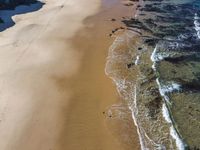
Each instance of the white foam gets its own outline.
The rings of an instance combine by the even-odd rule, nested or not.
[[[170,93],[174,91],[179,91],[181,86],[182,85],[180,85],[176,83],[173,82],[169,83],[166,85],[162,85],[161,87],[160,83],[159,83],[160,87],[160,90],[163,96],[164,95],[167,93]],[[157,78],[157,82],[160,82],[159,81]]]
[[[169,112],[165,103],[164,103],[162,107],[162,112],[163,116],[168,123],[172,123]]]
[[[139,138],[141,149],[142,150],[147,150],[147,149],[144,144],[141,133],[140,132],[139,126],[138,125],[137,120],[134,113],[134,109],[131,107],[128,108],[131,110],[132,114],[132,118],[137,129],[137,131]]]
[[[196,14],[198,13],[195,13],[194,20],[195,29],[197,33],[198,38],[200,39],[200,21],[199,23],[200,17]]]
[[[154,50],[151,56],[151,60],[153,63],[152,68],[155,72],[156,70],[156,65],[155,67],[156,63],[156,60],[155,57],[156,59],[155,55],[156,57],[157,45],[154,49]]]
[[[166,84],[168,85],[161,85],[158,78],[157,77],[156,81],[159,87],[159,91],[162,97],[164,97],[165,100],[169,103],[170,103],[170,100],[168,96],[167,95],[167,94],[172,92],[175,91],[179,91],[181,86],[181,85],[178,84],[172,81],[173,82]]]
[[[152,68],[155,72],[156,70],[156,63],[154,62],[152,66]]]
[[[169,97],[166,95],[165,90],[162,90],[162,88],[158,78],[156,80],[157,84],[159,87],[159,91],[162,97],[164,97],[165,100],[169,103],[170,103]]]
[[[170,99],[169,98],[166,94],[174,91],[175,90],[180,90],[180,85],[176,83],[172,82],[171,84],[161,86],[161,85],[158,79],[156,79],[156,81],[159,87],[159,89],[161,96],[163,96],[166,101],[166,102],[170,103]],[[180,138],[173,125],[171,125],[170,130],[170,132],[171,136],[175,139],[177,148],[179,149],[177,150],[183,150],[185,149],[185,145],[183,141]],[[171,120],[169,112],[166,106],[166,104],[163,104],[162,111],[163,116],[164,118],[168,123],[172,123],[172,120]]]
[[[153,53],[152,51],[151,60],[153,62],[155,62],[159,61],[159,56],[157,54],[157,44],[156,47],[155,46]]]
[[[172,125],[170,128],[170,132],[171,136],[175,139],[177,148],[179,149],[177,150],[185,150],[185,145],[183,141],[181,140],[174,127]]]
[[[151,58],[151,61],[155,63],[156,62],[158,62],[170,56],[170,53],[168,52],[163,52],[165,51],[159,52],[158,51],[158,46],[157,44],[153,51],[150,58]],[[172,48],[177,47],[179,47],[179,43],[175,42],[177,43],[169,43],[169,45],[168,46]]]
[[[155,72],[156,70],[156,63],[162,60],[167,57],[169,57],[169,54],[163,53],[158,53],[157,51],[158,47],[156,44],[156,48],[155,46],[154,50],[151,55],[151,60],[153,63],[152,68]]]
[[[139,63],[140,58],[141,57],[137,56],[135,61],[135,65],[138,65]]]
[[[170,100],[167,94],[172,92],[175,91],[179,91],[181,86],[181,85],[178,84],[174,82],[171,82],[166,85],[161,85],[158,78],[157,77],[156,81],[159,88],[159,91],[162,97],[164,97],[165,101],[168,103],[170,103]],[[171,125],[170,130],[170,135],[174,138],[176,142],[176,146],[178,150],[183,150],[185,149],[185,145],[184,143],[179,136],[175,129],[173,125]],[[157,61],[159,61],[163,59],[163,56],[157,54],[157,46],[156,46],[151,56],[151,59],[153,63],[152,67],[154,71],[156,71],[156,67],[155,66]],[[162,109],[162,113],[164,118],[168,123],[172,124],[172,119],[171,121],[169,110],[168,110],[166,105],[164,102]]]

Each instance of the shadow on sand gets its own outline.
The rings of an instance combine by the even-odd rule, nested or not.
[[[2,22],[0,24],[0,32],[4,31],[5,30],[10,27],[14,26],[15,24],[16,23],[12,20],[12,16],[16,16],[15,15],[27,13],[39,10],[40,9],[43,7],[44,3],[43,3],[39,1],[34,1],[36,2],[32,2],[28,4],[27,3],[24,5],[19,5],[14,8],[15,9],[0,10],[0,18]]]

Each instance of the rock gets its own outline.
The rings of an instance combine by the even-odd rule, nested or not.
[[[135,63],[130,63],[128,64],[127,65],[128,70],[129,69],[135,65]]]

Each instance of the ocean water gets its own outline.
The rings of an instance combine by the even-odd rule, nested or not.
[[[116,84],[118,91],[123,99],[127,102],[132,113],[133,119],[137,127],[141,145],[141,149],[146,150],[182,150],[187,149],[192,150],[196,150],[200,149],[200,0],[142,0],[137,3],[137,15],[131,18],[127,18],[122,21],[128,29],[126,33],[116,38],[113,44],[110,48],[106,66],[106,74],[111,77]]]
[[[23,5],[23,3],[16,5],[13,9],[9,8],[8,10],[8,8],[4,9],[0,8],[0,18],[3,22],[0,23],[0,32],[1,32],[15,25],[15,23],[12,18],[13,16],[17,15],[31,12],[36,11],[42,8],[44,4],[42,1],[38,1],[36,0],[34,1],[26,2],[25,4],[25,1]]]

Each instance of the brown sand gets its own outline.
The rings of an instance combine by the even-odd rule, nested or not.
[[[110,38],[109,34],[111,33],[113,29],[122,27],[121,18],[125,16],[132,16],[133,8],[124,7],[119,0],[110,0],[108,6],[108,1],[103,1],[102,7],[99,13],[92,17],[86,18],[85,23],[86,27],[78,32],[76,36],[72,40],[75,49],[81,53],[83,53],[82,64],[78,74],[71,78],[68,86],[72,89],[74,93],[70,102],[70,107],[66,110],[65,114],[67,114],[66,127],[61,138],[63,149],[109,150],[136,150],[140,149],[137,133],[130,113],[125,105],[126,104],[119,104],[121,101],[114,85],[111,81],[105,74],[104,70],[109,47],[112,43],[114,38]],[[107,111],[115,102],[118,105],[128,113],[123,120],[112,118],[116,116],[108,116]],[[124,31],[120,30],[111,36],[114,36]],[[116,21],[112,21],[112,19],[116,19]]]
[[[127,136],[131,138],[132,143],[127,143],[123,141],[121,135],[114,131],[123,131],[123,122],[115,122],[110,126],[107,122],[106,109],[114,103],[119,102],[119,98],[114,86],[109,78],[105,76],[104,70],[109,46],[113,40],[108,35],[114,26],[118,27],[120,23],[114,23],[107,20],[115,15],[117,19],[129,12],[125,11],[124,14],[117,13],[122,7],[117,0],[110,0],[111,4],[108,6],[105,0],[100,8],[100,0],[79,0],[73,1],[47,0],[45,6],[39,11],[14,17],[16,25],[0,34],[0,45],[1,49],[0,54],[0,88],[1,92],[0,111],[0,149],[3,150],[129,150],[131,146],[133,150],[139,149],[137,136],[134,126],[129,127],[130,131]],[[92,17],[88,17],[98,12],[97,11],[101,12]],[[124,145],[131,144],[128,146]]]

